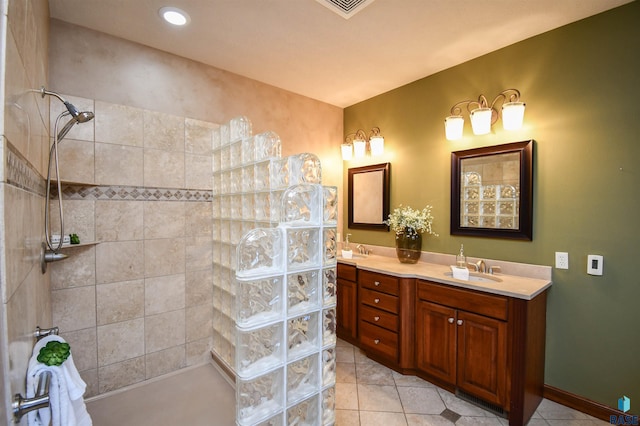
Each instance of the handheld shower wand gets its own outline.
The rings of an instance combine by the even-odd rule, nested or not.
[[[64,218],[62,204],[62,191],[59,171],[58,150],[58,144],[67,134],[75,124],[88,122],[94,118],[94,113],[90,111],[80,112],[74,105],[67,101],[58,93],[46,90],[44,86],[39,89],[43,99],[46,96],[53,96],[62,102],[65,106],[66,110],[59,114],[55,122],[53,136],[53,143],[50,151],[46,187],[45,210],[45,233],[46,245],[49,250],[45,250],[43,245],[43,251],[41,265],[43,274],[46,270],[46,263],[66,258],[66,255],[58,253],[62,246],[64,238]],[[57,184],[60,226],[60,233],[61,237],[56,247],[51,243],[49,214],[50,206],[50,197],[52,160],[55,156],[55,167]],[[58,126],[61,118],[69,115],[72,117],[63,127],[58,133]]]

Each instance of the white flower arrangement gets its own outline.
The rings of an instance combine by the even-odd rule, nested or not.
[[[434,218],[431,213],[432,206],[428,205],[421,210],[415,210],[408,206],[403,207],[402,205],[394,209],[385,222],[396,234],[405,233],[425,233],[431,235],[437,236],[439,235],[432,230],[432,225]]]

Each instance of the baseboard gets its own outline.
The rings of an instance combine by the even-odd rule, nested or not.
[[[544,386],[543,394],[544,398],[577,410],[605,421],[609,422],[612,416],[630,416],[631,414],[620,411],[605,405],[574,394],[546,384]]]

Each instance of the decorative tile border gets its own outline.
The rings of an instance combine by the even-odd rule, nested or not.
[[[110,186],[71,184],[63,184],[63,199],[82,200],[129,200],[152,201],[175,201],[198,202],[211,202],[213,197],[213,190],[196,190],[186,189],[121,186]],[[46,193],[46,181],[11,144],[7,143],[7,161],[5,169],[7,183],[44,197]],[[51,192],[53,197],[57,196],[57,191],[54,185]]]
[[[211,202],[213,197],[213,191],[209,190],[196,190],[140,187],[126,186],[109,186],[77,185],[67,184],[62,187],[63,199],[82,200],[127,200],[150,201],[176,201],[199,202]]]
[[[7,141],[6,145],[7,149],[5,173],[6,173],[6,182],[9,184],[44,197],[46,194],[46,188],[45,181],[33,166]]]

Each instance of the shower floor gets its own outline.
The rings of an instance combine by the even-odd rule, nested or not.
[[[212,364],[190,368],[164,378],[119,392],[115,392],[105,397],[98,397],[87,402],[87,409],[92,418],[94,426],[159,426],[170,425],[209,426],[213,425],[228,426],[235,425],[235,391]]]

